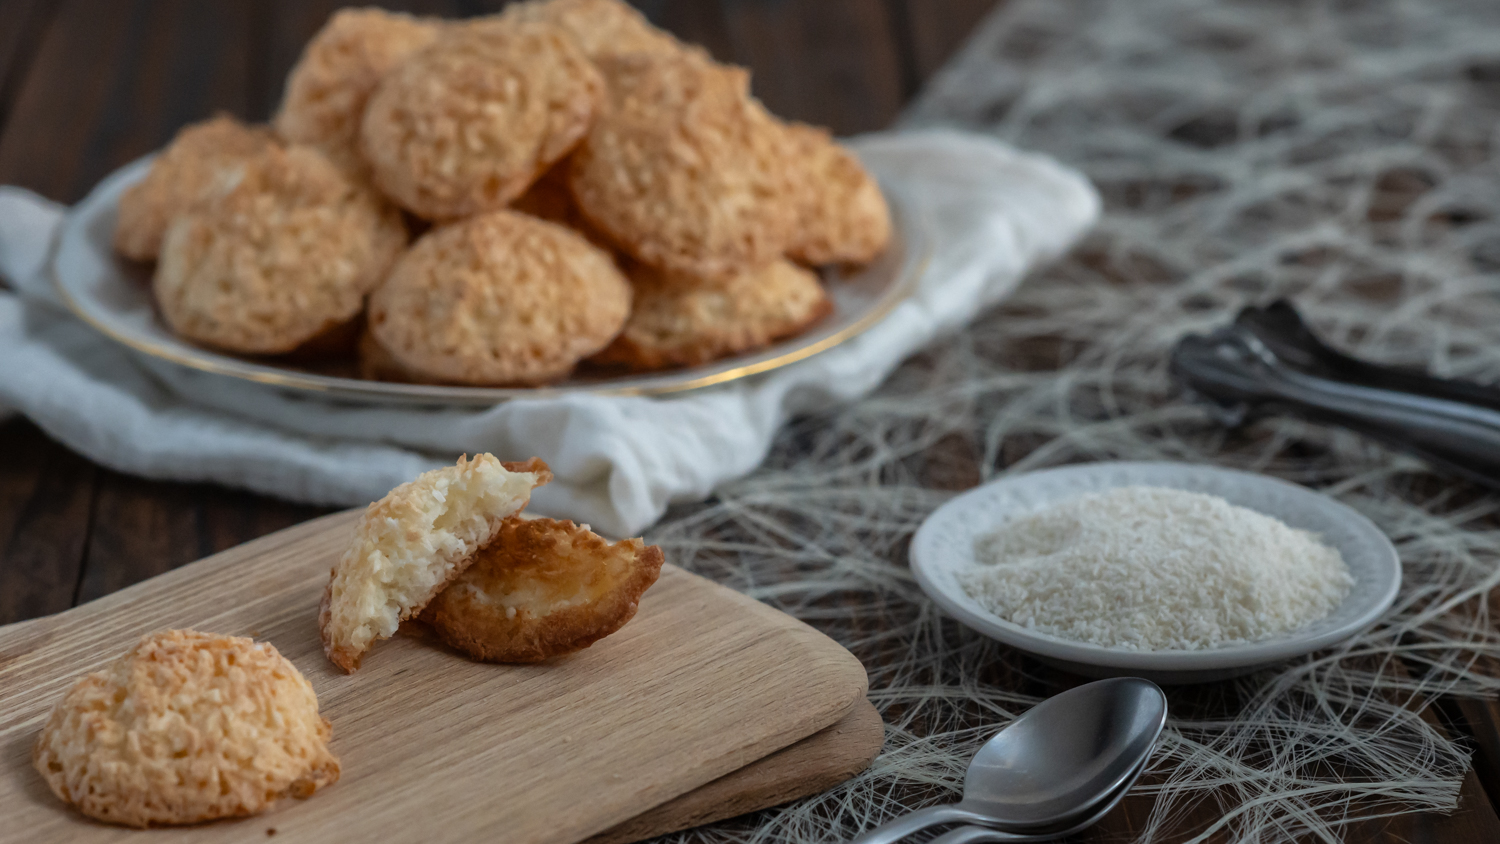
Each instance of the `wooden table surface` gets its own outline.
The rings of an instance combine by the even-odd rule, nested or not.
[[[60,202],[75,202],[109,171],[164,144],[180,126],[222,110],[249,120],[265,120],[277,102],[284,77],[304,43],[339,2],[320,0],[0,0],[0,184],[22,185]],[[53,613],[326,511],[214,486],[149,481],[119,474],[73,453],[21,418],[0,423],[0,624]],[[753,88],[774,112],[848,134],[884,128],[994,4],[996,0],[645,0],[636,3],[658,24],[754,71]],[[1476,774],[1470,774],[1455,815],[1405,815],[1347,830],[1347,840],[1426,842],[1500,841],[1500,821],[1490,797],[1500,796],[1500,708],[1493,704],[1446,702],[1433,711],[1445,729],[1466,733],[1474,742]],[[502,0],[412,0],[382,4],[422,14],[465,16],[495,11]],[[1135,796],[1089,839],[1124,840],[1146,816],[1151,798]]]

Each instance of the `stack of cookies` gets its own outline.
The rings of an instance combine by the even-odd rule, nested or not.
[[[271,127],[250,127],[223,116],[184,129],[120,203],[115,248],[130,259],[157,261],[153,289],[165,323],[185,339],[235,354],[313,357],[356,351],[365,377],[413,382],[495,386],[543,385],[567,378],[579,365],[630,372],[696,365],[749,351],[804,330],[833,310],[813,267],[868,263],[890,239],[890,212],[874,179],[824,130],[777,120],[749,92],[749,75],[657,29],[621,0],[532,0],[485,18],[445,22],[362,8],[339,11],[311,41],[287,81],[285,97]]]

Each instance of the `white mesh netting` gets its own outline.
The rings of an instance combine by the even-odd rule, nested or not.
[[[871,696],[888,723],[887,746],[868,773],[823,796],[680,836],[683,841],[832,841],[917,806],[956,798],[970,754],[1018,711],[1059,688],[1057,675],[945,618],[919,593],[905,565],[905,545],[921,519],[955,491],[1003,474],[1102,458],[1184,460],[1266,472],[1329,492],[1369,516],[1398,543],[1406,577],[1396,608],[1373,630],[1340,648],[1232,683],[1171,691],[1173,715],[1143,792],[1156,800],[1140,840],[1338,840],[1346,823],[1395,812],[1452,810],[1468,760],[1466,747],[1423,717],[1438,695],[1494,695],[1500,638],[1490,620],[1488,598],[1500,579],[1500,499],[1349,434],[1279,419],[1228,433],[1171,389],[1165,356],[1178,337],[1226,322],[1241,305],[1289,295],[1325,339],[1357,355],[1490,382],[1500,378],[1500,4],[1492,1],[1331,3],[1041,0],[1005,4],[911,109],[908,124],[957,123],[1057,157],[1087,172],[1107,199],[1096,233],[1068,259],[1030,278],[1008,304],[910,361],[869,399],[789,425],[763,468],[702,504],[676,508],[650,536],[677,562],[803,618],[849,647],[871,671]]]

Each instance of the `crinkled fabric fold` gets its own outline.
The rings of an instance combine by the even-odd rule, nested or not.
[[[912,295],[869,331],[822,354],[758,377],[670,398],[571,396],[515,401],[478,411],[348,406],[294,398],[248,400],[233,380],[183,369],[146,371],[127,352],[59,308],[47,272],[53,234],[65,209],[15,188],[0,188],[0,272],[18,293],[0,293],[0,407],[19,410],[67,446],[113,469],[154,478],[217,482],[305,503],[361,505],[422,471],[451,461],[458,452],[490,451],[510,460],[539,455],[552,466],[557,479],[536,495],[533,510],[585,521],[608,534],[634,534],[657,520],[671,502],[705,497],[721,482],[746,474],[762,461],[778,426],[794,413],[856,398],[877,386],[902,359],[1006,296],[1030,268],[1067,250],[1098,216],[1099,200],[1088,180],[1045,157],[1024,153],[981,135],[940,130],[867,135],[850,142],[863,161],[931,230],[933,252]]]

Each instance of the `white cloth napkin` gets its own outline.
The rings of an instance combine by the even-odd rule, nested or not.
[[[0,186],[0,273],[17,293],[0,292],[0,414],[17,410],[65,445],[113,469],[154,478],[218,482],[305,503],[364,505],[420,472],[451,462],[459,452],[491,451],[505,460],[541,456],[557,478],[535,495],[532,511],[589,523],[605,534],[634,535],[658,519],[671,502],[706,497],[718,483],[749,473],[764,458],[776,429],[789,415],[856,398],[878,385],[903,358],[1007,295],[1030,268],[1070,247],[1099,214],[1099,197],[1084,177],[1042,156],[1020,152],[983,136],[944,130],[872,134],[849,142],[866,165],[933,227],[933,253],[914,294],[869,331],[824,353],[761,376],[669,398],[575,396],[515,401],[480,410],[361,408],[300,399],[244,398],[232,380],[184,369],[166,377],[150,374],[125,350],[60,309],[48,270],[64,208],[21,189]]]

